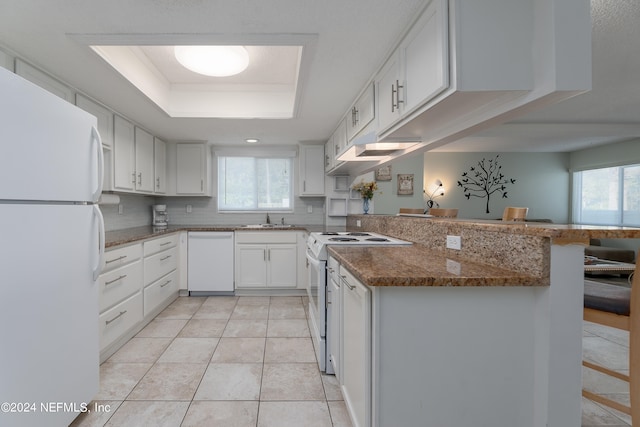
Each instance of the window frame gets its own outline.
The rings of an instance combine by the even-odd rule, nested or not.
[[[572,214],[573,222],[577,224],[590,224],[604,226],[635,227],[640,226],[640,221],[637,223],[625,221],[625,169],[630,168],[636,168],[640,167],[640,163],[629,163],[625,164],[620,164],[606,165],[575,170],[572,173]],[[617,208],[615,212],[616,220],[614,223],[587,222],[583,221],[582,200],[582,195],[583,173],[591,171],[601,170],[604,169],[617,169]]]
[[[295,183],[295,151],[279,150],[270,153],[263,151],[248,153],[242,151],[226,150],[215,152],[216,158],[216,176],[217,200],[216,207],[218,212],[224,214],[263,213],[271,212],[278,213],[294,213]],[[228,209],[223,207],[222,202],[226,192],[222,189],[223,181],[220,164],[221,160],[226,158],[250,158],[256,161],[262,159],[280,159],[289,161],[289,168],[290,176],[288,185],[289,189],[290,202],[288,208],[276,207],[259,208],[256,204],[255,208],[245,209],[232,208]],[[257,192],[255,192],[256,202],[257,200]]]

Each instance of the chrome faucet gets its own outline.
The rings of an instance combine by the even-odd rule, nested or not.
[[[271,224],[270,218],[268,212],[266,215],[266,224]]]

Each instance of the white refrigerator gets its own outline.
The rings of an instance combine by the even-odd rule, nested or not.
[[[52,94],[0,67],[0,328],[0,426],[66,426],[81,412],[91,409],[89,403],[99,390],[98,297],[96,278],[101,270],[104,257],[104,222],[97,204],[102,188],[103,158],[96,118]]]

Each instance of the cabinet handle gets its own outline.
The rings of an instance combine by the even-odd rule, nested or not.
[[[125,311],[121,311],[117,316],[110,320],[106,320],[105,323],[107,325],[108,325],[116,320],[122,316],[127,313],[127,310],[123,310]]]
[[[142,183],[142,173],[140,173],[142,172],[138,173],[138,185],[140,185],[141,187]]]
[[[359,110],[355,107],[353,107],[352,118],[353,125],[354,127],[358,125],[359,119]]]
[[[115,259],[110,260],[106,260],[105,263],[105,264],[109,264],[113,262],[119,261],[123,259],[127,258],[126,254]]]
[[[203,179],[201,179],[201,191],[204,191],[204,186]]]
[[[170,283],[171,283],[171,280],[167,280],[164,284],[160,285],[161,288],[164,287]]]
[[[158,177],[157,176],[156,181],[157,181],[156,186],[159,190],[160,187],[160,178]]]
[[[326,267],[329,272],[332,273],[335,271],[332,267]]]
[[[127,277],[127,275],[122,275],[117,278],[113,280],[106,282],[105,281],[105,286],[107,286],[119,281],[122,279]]]
[[[270,249],[267,249],[267,260],[270,261]]]
[[[171,255],[168,255],[162,258],[160,258],[160,261],[163,261],[167,259],[171,258]]]
[[[391,111],[392,113],[395,112],[396,105],[395,102],[394,98],[396,93],[396,90],[394,84],[392,84],[391,87]]]
[[[158,246],[164,246],[168,245],[172,243],[173,242],[169,241],[167,242],[162,243]]]
[[[135,184],[136,182],[136,175],[135,170],[132,174],[132,183]]]
[[[340,276],[342,281],[349,289],[350,290],[354,290],[355,288],[356,287],[351,285],[347,282],[346,277],[347,276]]]
[[[303,183],[303,191],[306,191],[306,180],[304,180]]]

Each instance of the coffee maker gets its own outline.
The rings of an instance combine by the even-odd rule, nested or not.
[[[166,205],[153,205],[152,208],[153,219],[152,224],[155,227],[167,227],[168,223],[168,216],[167,212]]]

